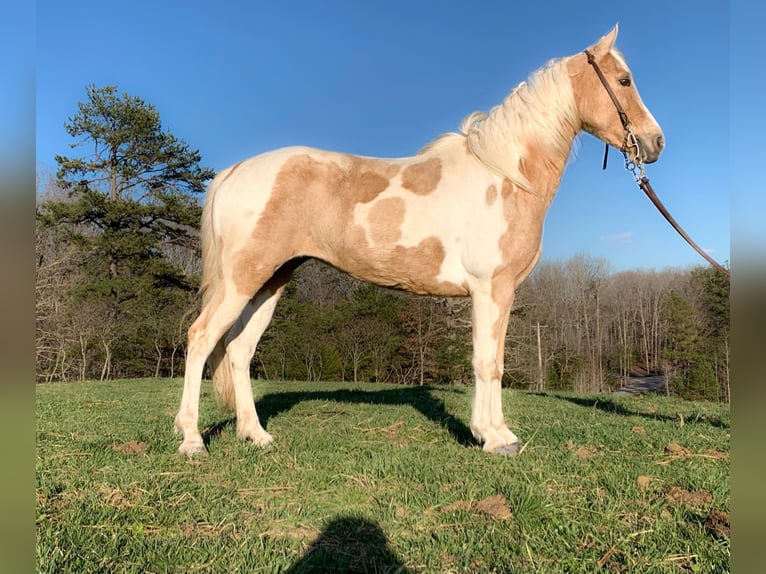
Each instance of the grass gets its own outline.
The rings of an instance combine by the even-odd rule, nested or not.
[[[180,398],[180,381],[140,380],[40,385],[37,389],[37,571],[42,572],[435,572],[725,572],[729,570],[729,480],[730,418],[727,406],[655,397],[621,397],[504,391],[505,411],[512,429],[526,444],[521,456],[510,458],[486,455],[473,442],[467,429],[472,389],[445,387],[423,388],[365,384],[255,383],[259,416],[277,443],[265,451],[236,439],[234,421],[215,406],[209,384],[203,385],[201,420],[210,449],[209,457],[187,459],[175,452],[180,439],[172,434],[172,420]]]

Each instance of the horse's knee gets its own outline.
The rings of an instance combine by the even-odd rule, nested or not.
[[[475,375],[482,381],[490,382],[491,381],[499,380],[501,376],[501,370],[496,360],[485,360],[476,358],[473,362],[473,367]]]

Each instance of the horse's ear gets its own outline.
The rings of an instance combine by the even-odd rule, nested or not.
[[[599,53],[604,54],[610,51],[613,47],[618,34],[619,29],[619,25],[615,24],[614,28],[607,34],[600,39],[594,47],[595,51]]]

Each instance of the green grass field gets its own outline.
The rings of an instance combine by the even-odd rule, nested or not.
[[[180,380],[134,380],[37,386],[37,571],[42,572],[429,572],[729,572],[729,484],[730,418],[728,406],[655,397],[586,396],[503,391],[508,424],[526,446],[515,459],[487,455],[472,441],[468,427],[472,389],[448,387],[417,388],[375,384],[255,383],[258,412],[276,443],[266,451],[236,439],[234,420],[215,405],[209,383],[204,383],[201,416],[210,456],[188,460],[175,452],[181,438],[172,434],[172,422],[180,397]]]

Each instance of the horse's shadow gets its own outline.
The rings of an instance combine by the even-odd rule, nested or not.
[[[443,400],[436,398],[427,386],[421,387],[402,386],[401,388],[369,391],[356,389],[272,392],[266,394],[256,401],[257,413],[262,426],[268,431],[268,423],[271,418],[288,411],[301,402],[310,401],[325,401],[352,404],[375,404],[389,406],[408,406],[412,407],[429,419],[447,430],[458,443],[464,446],[472,446],[477,444],[468,426],[461,420],[447,411]],[[218,435],[227,427],[235,422],[235,418],[227,418],[205,428],[202,433],[205,444]]]
[[[669,422],[679,420],[679,415],[650,412],[628,408],[623,403],[608,396],[593,397],[561,395],[556,393],[534,392],[533,395],[543,397],[555,398],[567,401],[580,406],[597,409],[606,413],[627,416],[635,416],[649,419]],[[716,415],[699,414],[692,417],[686,416],[686,422],[706,424],[718,428],[729,428],[730,424]]]

